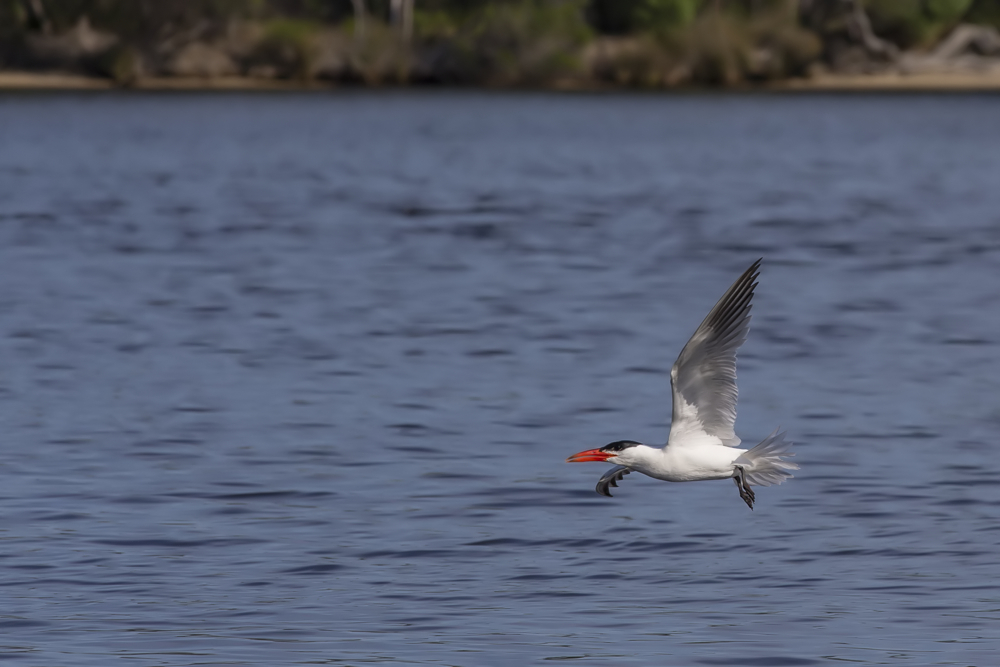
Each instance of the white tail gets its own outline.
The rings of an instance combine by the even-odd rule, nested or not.
[[[793,443],[785,440],[785,432],[779,433],[777,429],[756,446],[740,455],[736,460],[734,464],[743,466],[746,482],[752,485],[763,486],[768,486],[781,483],[792,476],[788,471],[799,469],[798,465],[780,458],[795,456],[789,450]]]

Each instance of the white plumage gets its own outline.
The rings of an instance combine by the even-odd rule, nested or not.
[[[737,448],[741,441],[734,431],[738,393],[736,381],[736,352],[748,336],[751,305],[761,260],[752,264],[719,300],[682,350],[671,370],[673,416],[667,444],[660,449],[629,440],[617,441],[599,449],[588,450],[569,457],[568,461],[607,461],[617,465],[599,479],[596,492],[610,497],[609,488],[633,470],[661,480],[676,482],[734,478],[744,501],[752,510],[755,496],[750,487],[777,484],[792,476],[789,471],[799,467],[784,459],[794,455],[789,451],[791,444],[777,430],[751,449]]]

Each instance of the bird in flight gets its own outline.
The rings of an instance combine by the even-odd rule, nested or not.
[[[776,430],[752,449],[739,448],[741,441],[734,431],[738,391],[736,381],[736,352],[748,336],[751,304],[762,259],[757,260],[732,285],[713,308],[682,350],[671,370],[673,416],[667,443],[663,448],[653,447],[631,440],[616,441],[597,449],[583,451],[568,457],[567,462],[607,461],[616,465],[600,478],[595,489],[599,494],[611,497],[609,488],[631,471],[637,471],[657,479],[674,482],[709,480],[733,478],[741,496],[752,511],[756,497],[750,485],[765,486],[779,484],[792,476],[788,471],[800,467],[782,457],[795,456],[789,451],[792,443]]]

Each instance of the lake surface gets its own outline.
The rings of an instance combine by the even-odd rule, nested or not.
[[[698,96],[358,92],[274,95],[124,94],[0,96],[0,654],[11,665],[526,665],[561,659],[589,665],[996,665],[1000,629],[1000,96]],[[764,256],[750,338],[740,354],[740,436],[752,445],[780,424],[795,442],[800,471],[785,485],[758,489],[756,511],[748,511],[731,481],[671,485],[633,474],[607,499],[592,490],[607,465],[564,464],[566,455],[623,438],[662,443],[670,417],[668,369],[698,322],[743,269]]]

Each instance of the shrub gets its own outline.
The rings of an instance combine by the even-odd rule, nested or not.
[[[787,7],[777,6],[771,10],[749,17],[727,12],[709,11],[702,13],[687,28],[665,33],[663,39],[668,48],[684,62],[692,82],[711,85],[738,83],[747,80],[765,80],[806,74],[810,65],[820,57],[822,46],[818,36],[800,26],[796,14]]]
[[[275,68],[278,75],[283,78],[307,79],[310,74],[311,66],[316,53],[311,39],[319,31],[320,25],[310,22],[287,19],[279,19],[266,24],[262,38],[257,44],[251,56],[251,63]]]
[[[972,4],[972,0],[924,0],[924,9],[925,13],[930,19],[941,22],[951,24],[957,23],[966,13],[970,8]]]
[[[992,25],[1000,29],[1000,0],[973,0],[971,6],[964,19],[973,23]]]
[[[865,5],[875,33],[903,48],[925,46],[934,42],[945,32],[963,18],[973,5],[972,0],[866,0]]]
[[[751,20],[749,27],[756,57],[750,60],[749,75],[754,78],[774,79],[792,76],[805,76],[812,64],[818,60],[822,52],[822,42],[816,34],[803,28],[796,19],[795,15],[784,12],[779,9],[764,14]]]
[[[678,42],[683,53],[693,81],[708,84],[733,84],[742,80],[748,65],[752,42],[747,25],[726,13],[713,11],[705,13],[694,21],[680,36]]]
[[[377,84],[387,82],[403,82],[409,78],[411,67],[411,49],[404,41],[396,28],[369,16],[366,20],[363,40],[355,43],[350,57],[351,69],[357,79],[369,84]]]
[[[488,4],[470,14],[455,28],[454,37],[439,45],[441,50],[435,69],[442,80],[479,81],[496,84],[540,84],[577,71],[579,67],[577,56],[579,50],[592,36],[583,18],[582,3],[577,0],[564,2],[530,1]]]
[[[426,42],[453,38],[459,33],[460,22],[456,14],[438,10],[432,11],[416,10],[414,16],[414,32],[416,40]]]
[[[616,37],[599,39],[589,47],[586,54],[590,72],[596,79],[622,85],[638,87],[659,87],[672,85],[688,78],[687,73],[678,57],[667,50],[660,42],[649,35],[641,35],[636,37]]]
[[[93,68],[96,73],[111,79],[117,84],[125,86],[132,85],[142,72],[142,64],[141,57],[133,47],[127,45],[117,44],[96,57],[93,61]]]
[[[693,22],[698,12],[700,0],[644,0],[634,10],[633,26],[639,30],[654,31],[669,28],[688,26]]]

